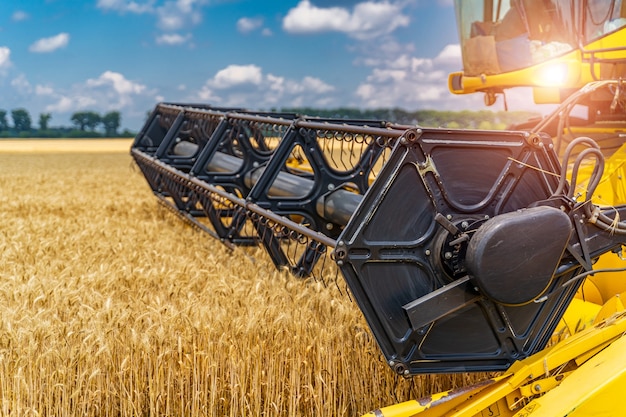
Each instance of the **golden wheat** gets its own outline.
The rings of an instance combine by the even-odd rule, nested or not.
[[[357,306],[334,287],[294,278],[274,270],[260,249],[254,259],[237,250],[233,254],[220,243],[184,224],[158,204],[127,152],[49,152],[37,149],[26,152],[8,151],[0,153],[0,416],[355,416],[378,407],[467,383],[467,375],[405,379],[395,376],[384,362]]]

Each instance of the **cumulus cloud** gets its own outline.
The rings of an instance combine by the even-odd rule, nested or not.
[[[127,13],[125,12],[140,14],[145,13],[149,13],[154,11],[154,0],[149,0],[142,2],[138,2],[131,0],[98,0],[96,7],[105,10],[109,10],[116,11],[122,13]]]
[[[10,57],[11,52],[10,48],[9,48],[5,46],[0,46],[0,70],[8,68],[11,66],[11,62]]]
[[[12,80],[11,81],[11,86],[17,91],[22,94],[30,94],[32,91],[32,87],[30,83],[24,74],[20,74]]]
[[[236,25],[239,32],[245,34],[252,32],[262,27],[263,23],[263,18],[253,18],[243,17],[238,20]]]
[[[305,34],[327,32],[331,31],[344,33],[351,37],[361,40],[369,39],[388,34],[400,27],[408,26],[410,18],[402,13],[402,7],[399,3],[368,1],[357,3],[351,11],[343,7],[335,7],[321,8],[314,5],[308,0],[301,0],[296,7],[290,10],[284,18],[282,24],[285,31],[295,34]]]
[[[54,90],[52,87],[48,86],[40,85],[36,85],[35,88],[35,94],[39,96],[50,96],[54,94]]]
[[[174,33],[172,34],[162,34],[156,38],[156,43],[160,45],[179,45],[184,44],[188,42],[193,38],[191,34],[182,35],[180,34]]]
[[[119,95],[139,94],[145,90],[146,86],[126,79],[123,75],[117,72],[110,71],[106,71],[95,79],[88,79],[86,83],[87,87],[95,87],[108,86],[113,88]]]
[[[249,84],[258,85],[263,81],[263,77],[261,68],[255,65],[236,65],[232,64],[217,72],[215,76],[210,81],[210,85],[214,88],[221,89],[225,89],[244,84]]]
[[[66,113],[95,108],[98,106],[98,101],[89,95],[76,93],[69,95],[64,95],[62,94],[58,95],[56,102],[45,107],[45,112],[53,112]]]
[[[58,49],[66,46],[69,42],[70,37],[68,33],[63,32],[51,37],[45,38],[41,38],[29,46],[29,51],[39,53],[47,53],[52,52]]]
[[[130,114],[134,111],[135,99],[152,104],[154,92],[147,89],[145,85],[127,79],[123,74],[112,71],[105,71],[99,76],[74,85],[68,89],[58,91],[49,86],[38,86],[35,93],[52,101],[44,107],[46,112],[69,113],[82,110],[90,110],[103,112],[113,110],[123,110]]]
[[[459,44],[447,44],[443,49],[437,56],[435,59],[435,61],[443,63],[449,63],[458,64],[462,61],[461,48]]]
[[[175,32],[195,26],[202,22],[202,7],[208,3],[208,0],[169,0],[162,2],[158,2],[154,0],[134,1],[136,0],[98,0],[97,7],[103,10],[113,11],[122,14],[128,13],[141,14],[149,14],[156,17],[156,24],[158,28],[166,33],[155,38],[157,44],[164,45],[178,45],[183,44],[189,41],[191,35],[180,35]]]
[[[473,105],[479,107],[483,97],[467,96],[453,96],[447,89],[447,77],[450,72],[458,71],[461,67],[460,49],[458,45],[446,45],[435,58],[418,57],[408,52],[403,53],[392,59],[371,61],[372,71],[358,87],[356,93],[360,105],[367,107],[401,107],[411,109],[420,108],[446,109],[444,110],[467,108]]]
[[[205,1],[201,0],[177,0],[175,1],[166,1],[163,5],[156,8],[156,12],[158,19],[158,25],[161,29],[169,31],[176,31],[186,27],[198,25],[202,20],[201,6],[205,4]]]
[[[279,106],[283,107],[304,105],[317,106],[338,103],[332,95],[336,88],[315,77],[306,76],[299,80],[289,79],[285,77],[269,73],[265,74],[261,68],[255,65],[229,65],[212,76],[191,100],[199,100],[219,105],[260,109]]]
[[[3,93],[10,97],[15,107],[25,107],[33,114],[44,112],[52,113],[55,121],[62,125],[69,125],[71,116],[74,112],[88,110],[103,114],[110,111],[120,111],[124,116],[123,125],[133,129],[141,128],[146,116],[146,110],[152,108],[156,102],[165,100],[163,96],[159,95],[156,89],[149,88],[139,81],[129,79],[120,73],[111,70],[102,72],[99,76],[78,81],[68,86],[59,86],[52,83],[32,84],[25,74],[18,74],[4,82]]]
[[[23,11],[19,10],[17,11],[16,11],[12,14],[11,19],[16,22],[18,22],[26,20],[29,18],[29,14]]]

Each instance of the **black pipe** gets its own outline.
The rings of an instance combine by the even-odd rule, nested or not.
[[[325,195],[318,198],[316,202],[316,212],[326,220],[343,226],[347,224],[362,199],[362,195],[343,189],[339,188]],[[269,190],[269,196],[298,198],[307,196],[315,186],[315,181],[282,171],[278,173],[277,177]],[[242,160],[237,157],[217,151],[207,166],[207,170],[213,172],[235,172],[242,166]],[[198,150],[198,145],[187,141],[181,141],[174,146],[173,153],[178,156],[185,157],[192,157]],[[244,179],[246,186],[252,188],[263,174],[265,167],[260,167],[246,173]]]

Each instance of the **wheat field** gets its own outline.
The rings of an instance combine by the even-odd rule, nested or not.
[[[260,249],[252,257],[238,249],[233,252],[205,234],[186,225],[159,204],[129,155],[130,141],[94,141],[42,142],[0,140],[0,416],[356,416],[382,406],[469,383],[470,375],[427,376],[408,379],[395,376],[387,366],[356,304],[336,288],[312,280],[304,281],[275,270]]]

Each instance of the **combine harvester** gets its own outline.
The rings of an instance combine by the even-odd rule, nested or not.
[[[262,245],[278,268],[288,268],[296,276],[332,279],[333,270],[341,273],[392,370],[402,376],[431,373],[496,371],[499,375],[475,385],[375,410],[371,416],[552,416],[622,415],[626,400],[626,314],[622,300],[626,297],[625,260],[621,252],[626,240],[626,196],[624,183],[626,152],[626,87],[621,78],[626,75],[626,3],[615,1],[456,1],[465,72],[450,74],[449,89],[456,94],[483,92],[489,105],[509,87],[533,86],[536,101],[562,104],[551,116],[504,131],[433,129],[362,120],[327,120],[292,114],[265,113],[187,104],[159,104],[132,145],[131,153],[158,199],[186,220],[229,246]]]

